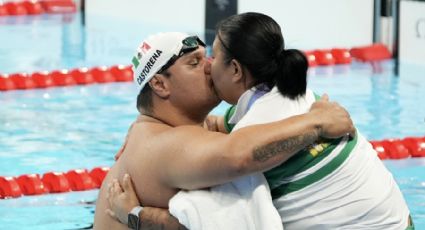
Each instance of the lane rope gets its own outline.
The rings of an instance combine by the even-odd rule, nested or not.
[[[58,172],[49,172],[45,173],[41,176],[38,174],[24,174],[16,177],[10,176],[0,176],[0,199],[18,198],[24,195],[40,195],[50,193],[61,193],[73,191],[82,191],[100,188],[102,182],[109,170],[109,167],[96,167],[91,170],[83,169],[78,169],[70,170],[66,173]],[[370,141],[371,144],[376,151],[379,158],[383,160],[388,159],[403,159],[410,158],[425,157],[425,137],[407,137],[402,139],[390,139],[379,141]]]

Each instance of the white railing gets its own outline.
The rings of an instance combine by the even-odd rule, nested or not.
[[[399,41],[399,57],[401,62],[405,62],[414,63],[418,64],[425,65],[425,1],[401,1],[400,7],[400,21],[399,28],[400,32]]]

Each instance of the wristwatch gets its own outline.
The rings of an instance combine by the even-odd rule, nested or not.
[[[128,228],[136,230],[140,230],[141,225],[139,215],[140,213],[143,209],[143,207],[139,206],[135,206],[128,214]]]

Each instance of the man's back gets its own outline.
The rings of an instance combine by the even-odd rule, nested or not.
[[[115,221],[103,211],[108,208],[106,195],[107,193],[108,185],[113,179],[122,178],[126,172],[133,178],[136,191],[142,205],[149,206],[168,208],[168,200],[178,191],[163,184],[160,175],[160,167],[159,156],[160,152],[156,151],[157,147],[155,146],[159,140],[158,135],[161,135],[174,128],[167,125],[147,122],[136,123],[129,134],[129,139],[123,154],[117,161],[106,176],[100,189],[96,207],[94,229],[127,229],[125,226]],[[171,145],[169,150],[172,151]]]

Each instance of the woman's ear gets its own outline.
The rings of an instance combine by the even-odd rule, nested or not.
[[[241,63],[235,59],[232,59],[230,64],[232,69],[232,82],[234,83],[238,83],[244,81],[244,77],[243,70]]]
[[[167,78],[161,74],[155,74],[155,76],[150,80],[148,84],[149,84],[153,92],[154,93],[161,98],[168,98],[170,94],[170,86],[168,78]]]

